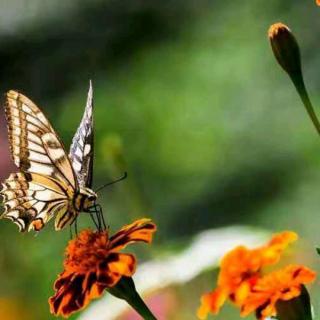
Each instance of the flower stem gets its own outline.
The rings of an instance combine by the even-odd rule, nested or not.
[[[131,277],[122,277],[121,279],[114,287],[107,289],[107,291],[118,298],[125,300],[144,320],[157,320],[145,303],[136,290],[135,285]]]
[[[300,97],[313,124],[319,135],[320,135],[320,123],[318,118],[315,112],[306,89],[302,74],[302,73],[298,72],[293,75],[290,76]]]
[[[141,317],[146,320],[157,320],[145,303],[138,293],[136,292],[135,298],[131,300],[127,300],[127,302],[135,311],[139,313]]]

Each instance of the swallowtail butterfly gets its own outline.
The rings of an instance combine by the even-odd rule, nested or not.
[[[39,107],[25,96],[18,92],[12,90],[6,93],[5,111],[8,129],[10,152],[15,164],[18,168],[19,172],[11,174],[3,184],[3,188],[0,193],[4,200],[5,211],[1,216],[11,220],[18,225],[20,231],[41,230],[50,219],[55,217],[55,229],[59,230],[73,223],[81,211],[90,212],[95,205],[97,195],[92,189],[93,153],[93,91],[90,83],[85,111],[79,127],[73,139],[68,155],[59,137]]]

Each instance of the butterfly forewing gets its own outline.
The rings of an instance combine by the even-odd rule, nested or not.
[[[85,111],[83,117],[74,137],[70,148],[69,156],[74,170],[77,176],[77,179],[81,187],[87,187],[91,188],[92,184],[93,162],[93,151],[94,146],[93,125],[93,91],[91,81],[90,83],[87,100]]]
[[[38,107],[33,102],[23,95],[15,91],[8,91],[6,98],[5,110],[8,126],[8,130],[10,149],[13,159],[18,168],[25,172],[35,173],[47,175],[64,182],[66,186],[70,185],[75,188],[77,183],[74,173],[67,155],[57,135],[44,115]]]
[[[6,96],[5,114],[7,119],[10,151],[15,163],[22,172],[10,175],[3,185],[2,195],[5,203],[5,211],[3,216],[12,220],[18,225],[21,230],[31,229],[40,230],[49,219],[55,214],[56,218],[56,228],[60,229],[74,218],[77,213],[70,209],[70,203],[78,189],[78,182],[69,159],[62,144],[54,130],[42,112],[33,102],[23,95],[15,91],[9,91]]]

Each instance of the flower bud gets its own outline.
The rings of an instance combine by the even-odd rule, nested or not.
[[[270,41],[273,52],[278,62],[284,70],[288,73],[290,77],[294,77],[301,74],[301,65],[300,52],[298,44],[294,36],[291,31],[287,26],[282,23],[276,23],[271,25],[268,32],[268,36]]]
[[[282,23],[276,23],[271,25],[268,32],[268,36],[270,41],[273,52],[278,62],[283,69],[287,72],[293,83],[306,109],[306,110],[318,133],[320,136],[320,123],[315,112],[312,104],[309,97],[304,83],[301,65],[300,50],[297,42],[294,36],[288,27]],[[320,4],[320,0],[318,1]]]

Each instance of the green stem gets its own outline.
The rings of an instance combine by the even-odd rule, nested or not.
[[[141,317],[145,320],[157,320],[145,303],[136,290],[135,285],[131,277],[124,277],[124,275],[121,279],[114,287],[107,289],[107,291],[116,297],[125,300]]]
[[[313,107],[306,89],[303,78],[302,73],[297,73],[293,75],[292,74],[291,78],[300,97],[313,124],[319,135],[320,135],[320,123],[316,114]]]
[[[137,292],[134,298],[134,299],[127,300],[127,303],[137,312],[138,312],[141,317],[146,320],[157,320],[145,303],[138,293]]]

